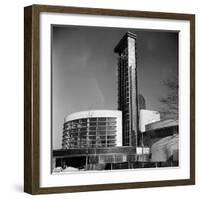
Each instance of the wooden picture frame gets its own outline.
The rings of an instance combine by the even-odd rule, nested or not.
[[[91,8],[70,7],[43,5],[34,5],[25,7],[24,12],[24,191],[31,194],[40,194],[59,193],[91,191],[108,190],[121,189],[142,188],[167,186],[188,185],[195,184],[195,16],[191,14],[165,13],[157,12],[122,10]],[[123,17],[130,18],[155,19],[159,19],[183,21],[189,22],[190,28],[189,27],[190,43],[189,49],[190,57],[190,98],[190,112],[189,116],[190,122],[190,131],[189,136],[190,140],[189,145],[190,145],[189,160],[189,178],[170,180],[148,181],[100,184],[56,186],[54,187],[41,187],[40,182],[41,175],[40,168],[40,147],[41,143],[40,138],[40,113],[41,109],[40,100],[40,62],[41,58],[40,49],[40,44],[41,40],[40,35],[41,24],[40,17],[41,13],[75,14],[83,15],[98,16]]]

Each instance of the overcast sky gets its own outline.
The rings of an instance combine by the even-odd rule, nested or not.
[[[71,113],[91,109],[117,109],[117,55],[113,50],[121,38],[127,31],[131,31],[137,35],[137,39],[136,43],[137,47],[138,88],[138,92],[143,95],[146,101],[146,108],[152,110],[160,110],[161,106],[158,99],[166,95],[167,90],[163,85],[163,80],[167,79],[177,73],[178,53],[178,34],[173,32],[168,32],[127,29],[71,26],[54,26],[52,30],[52,121],[53,149],[61,148],[61,145],[64,117]]]

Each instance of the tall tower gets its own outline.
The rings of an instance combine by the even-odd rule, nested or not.
[[[137,147],[138,135],[138,123],[139,125],[138,116],[137,83],[137,73],[136,50],[136,35],[130,32],[127,32],[120,41],[117,45],[114,50],[115,53],[118,53],[119,57],[118,58],[118,109],[122,111],[123,129],[123,146],[132,146]]]

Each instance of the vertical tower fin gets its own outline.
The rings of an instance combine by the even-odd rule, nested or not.
[[[130,32],[127,32],[123,37],[115,48],[113,52],[118,53],[119,57],[118,66],[118,107],[121,111],[122,109],[123,121],[123,145],[126,146],[133,146],[137,147],[138,127],[138,116],[137,83],[137,73],[136,50],[136,35]]]

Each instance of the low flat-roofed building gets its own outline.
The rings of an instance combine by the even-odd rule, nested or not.
[[[136,153],[136,148],[130,147],[124,147],[120,146],[122,147],[112,147],[96,148],[74,149],[62,149],[54,150],[53,153],[53,157],[55,161],[53,168],[60,166],[63,168],[66,166],[75,167],[73,168],[88,170],[96,170],[117,169],[126,169],[135,167],[133,165],[137,158]]]

